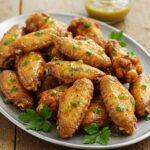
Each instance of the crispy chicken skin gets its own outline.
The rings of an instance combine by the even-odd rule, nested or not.
[[[46,64],[46,71],[49,72],[55,77],[61,80],[66,83],[71,83],[77,80],[78,79],[84,78],[88,78],[88,79],[92,80],[97,77],[100,77],[105,75],[105,73],[104,73],[98,69],[95,68],[85,64],[84,65],[82,61],[71,61],[55,60],[57,61],[53,61]]]
[[[66,37],[57,37],[55,41],[55,47],[63,54],[67,56],[72,59],[77,60],[83,60],[83,62],[94,67],[100,68],[104,68],[103,69],[111,66],[111,62],[110,58],[106,55],[104,49],[92,40],[79,40],[73,39]]]
[[[111,57],[112,61],[112,67],[115,74],[118,78],[124,82],[128,82],[130,83],[135,81],[142,72],[142,67],[140,61],[138,57],[131,53],[130,55],[129,51],[125,48],[121,47],[117,41],[115,40],[109,40],[107,44],[106,49],[107,54]]]
[[[12,104],[16,106],[22,110],[26,110],[25,109],[33,107],[34,103],[33,99],[31,95],[28,91],[24,89],[22,85],[20,83],[18,79],[18,78],[17,74],[13,71],[9,70],[5,70],[0,73],[0,88],[2,92],[6,97],[8,101],[12,102]]]
[[[53,43],[53,42],[57,35],[58,36],[62,36],[64,35],[60,32],[59,32],[56,30],[49,28],[47,29],[45,29],[30,33],[22,37],[11,44],[10,48],[14,50],[17,54],[22,52],[27,53],[31,51],[37,51],[43,48],[47,47],[54,44]]]
[[[101,95],[107,110],[112,120],[119,128],[119,129],[124,131],[128,134],[130,135],[133,134],[134,130],[135,129],[137,120],[134,114],[135,109],[135,105],[131,102],[135,100],[134,99],[132,95],[129,92],[117,79],[117,78],[110,75],[105,75],[107,76],[102,77],[100,83],[100,85]]]
[[[91,81],[85,78],[83,78],[74,82],[74,84],[68,89],[66,91],[62,97],[59,103],[58,116],[58,127],[57,127],[59,134],[61,138],[68,138],[72,136],[78,128],[80,125],[90,104],[91,99],[92,99],[94,87]]]
[[[105,46],[106,41],[104,39],[102,34],[100,30],[100,25],[98,23],[91,19],[89,18],[83,17],[81,18],[74,18],[71,22],[68,28],[68,31],[72,32],[74,36],[81,35],[89,39],[93,39],[93,40],[104,48]]]
[[[47,104],[51,112],[57,112],[59,104],[59,101],[66,90],[67,90],[68,86],[66,85],[62,85],[57,87],[56,88],[47,90],[41,93],[41,97],[38,103],[38,105],[36,109],[37,112],[40,112],[41,108],[43,108],[43,105],[46,104]]]
[[[107,125],[108,125],[108,124],[110,121],[111,120],[109,116],[103,101],[99,95],[98,97],[97,97],[94,99],[92,101],[88,109],[88,110],[85,115],[84,119],[82,121],[82,125],[83,127],[91,125],[92,123],[96,123],[99,127],[103,127]]]
[[[18,73],[20,82],[21,82],[25,89],[35,91],[37,91],[37,89],[41,84],[41,80],[43,76],[44,72],[45,61],[44,60],[40,54],[35,52],[31,52],[31,53],[25,55],[18,61],[17,68]]]
[[[0,42],[0,68],[8,68],[13,65],[15,58],[15,54],[13,50],[9,47],[10,43],[14,42],[15,40],[19,38],[23,35],[25,34],[24,29],[21,25],[14,25],[13,27],[9,29],[10,30],[6,32],[3,37],[1,41]]]
[[[136,103],[135,106],[135,111],[137,116],[141,117],[146,115],[146,114],[150,113],[150,77],[147,75],[143,73],[143,74],[139,76],[139,77],[135,82],[131,84],[130,89],[131,93],[135,99]]]

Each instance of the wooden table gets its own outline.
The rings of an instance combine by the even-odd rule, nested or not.
[[[87,15],[87,14],[84,8],[83,1],[81,0],[6,0],[0,0],[0,21],[2,21],[11,17],[16,16],[20,14],[32,12],[37,11],[57,12],[74,13],[82,15]],[[48,149],[55,150],[72,150],[69,148],[61,147],[38,139],[26,133],[14,125],[4,117],[0,114],[0,150],[50,150]],[[150,0],[136,0],[130,13],[126,19],[126,20],[114,26],[116,27],[127,33],[136,40],[142,45],[150,52],[150,7],[149,9],[150,4]],[[122,150],[150,150],[150,138],[149,138],[139,143],[125,148],[119,149]]]

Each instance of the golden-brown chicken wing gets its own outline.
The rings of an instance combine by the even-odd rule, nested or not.
[[[1,41],[0,42],[0,68],[8,68],[13,65],[15,57],[15,55],[14,51],[10,48],[9,47],[10,43],[14,42],[15,40],[19,38],[23,35],[24,35],[24,28],[20,25],[14,25],[9,31],[5,33]]]
[[[80,79],[74,82],[73,86],[72,86],[67,90],[66,91],[62,97],[59,103],[58,118],[58,126],[57,128],[61,138],[67,138],[72,136],[81,124],[82,120],[84,117],[89,105],[92,98],[93,92],[93,85],[91,81],[85,78],[81,79]]]
[[[66,90],[67,90],[68,86],[66,85],[62,85],[57,87],[56,88],[47,90],[41,93],[41,97],[38,103],[38,105],[36,109],[37,112],[40,112],[41,108],[43,108],[43,105],[46,104],[47,104],[51,112],[57,112],[59,104],[59,101]]]
[[[103,127],[107,125],[108,125],[109,121],[110,123],[110,118],[107,111],[103,101],[99,95],[98,97],[97,97],[93,100],[92,101],[88,109],[88,110],[85,115],[84,119],[82,121],[82,125],[83,127],[91,125],[92,123],[96,123],[99,127]]]
[[[38,53],[32,52],[30,53],[25,55],[18,61],[17,68],[18,73],[20,82],[21,82],[25,89],[30,90],[37,91],[37,89],[41,84],[41,80],[43,76],[44,72],[45,61],[44,60],[40,54]]]
[[[135,109],[136,115],[140,117],[144,116],[148,113],[150,113],[150,77],[148,75],[144,74],[143,74],[141,75],[140,75],[138,79],[134,82],[131,84],[130,89],[131,93],[135,99]],[[134,101],[133,102],[134,104]]]
[[[30,33],[22,37],[11,44],[10,48],[11,48],[16,52],[14,53],[19,53],[23,52],[26,53],[32,51],[36,51],[49,46],[53,44],[53,42],[57,35],[58,36],[62,36],[64,35],[60,32],[59,32],[56,30],[49,28],[47,29],[45,29]]]
[[[129,92],[117,79],[117,78],[110,75],[105,75],[107,76],[102,77],[100,83],[101,96],[102,96],[104,103],[109,114],[109,115],[114,123],[119,127],[119,129],[124,131],[128,134],[130,135],[133,133],[136,126],[136,122],[137,120],[134,114],[135,109],[135,105],[131,102],[135,100],[134,99],[132,95]]]
[[[106,41],[104,39],[102,34],[100,30],[100,25],[98,23],[91,19],[89,18],[84,17],[80,18],[74,18],[71,22],[68,28],[68,31],[72,32],[74,36],[80,35],[84,36],[89,39],[93,39],[93,40],[104,48],[105,46]]]
[[[117,41],[115,40],[109,40],[106,47],[106,51],[111,58],[112,60],[112,67],[116,76],[121,80],[125,82],[129,82],[130,83],[136,81],[136,80],[138,77],[138,75],[142,73],[142,67],[139,59],[133,52],[129,52],[126,48],[121,47]]]
[[[21,109],[21,110],[25,110],[25,109],[33,107],[34,102],[32,97],[28,91],[26,91],[20,83],[18,79],[18,78],[17,74],[13,71],[7,70],[0,72],[0,88],[2,92],[6,97],[8,101],[12,102],[13,104],[14,105]]]
[[[71,61],[55,60],[57,61],[53,61],[46,64],[46,68],[47,72],[49,72],[55,77],[61,80],[66,83],[70,83],[76,81],[78,79],[84,78],[88,78],[88,79],[92,80],[97,77],[100,77],[106,74],[104,73],[98,69],[95,68],[88,65],[84,64],[83,63],[80,59],[80,61]]]
[[[28,32],[33,32],[43,29],[50,28],[60,31],[64,33],[64,36],[67,32],[67,25],[62,22],[56,20],[52,18],[48,14],[42,13],[36,13],[31,15],[30,15],[28,19],[26,21],[26,28]]]
[[[65,37],[57,37],[55,41],[55,47],[63,54],[67,56],[72,59],[77,60],[83,60],[83,62],[92,66],[99,68],[106,68],[111,66],[111,62],[110,58],[106,55],[104,49],[93,41],[94,40],[78,40]]]

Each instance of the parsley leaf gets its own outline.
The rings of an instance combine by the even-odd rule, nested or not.
[[[110,39],[115,39],[119,42],[120,46],[125,47],[126,47],[126,44],[124,40],[123,39],[123,32],[119,31],[121,32],[111,32],[110,37]]]
[[[24,112],[19,115],[19,119],[25,124],[27,129],[33,129],[31,130],[41,131],[39,130],[46,132],[50,129],[51,124],[49,120],[51,118],[52,114],[52,112],[50,112],[48,107],[47,105],[43,105],[42,109],[41,109],[40,113],[37,113],[35,110],[31,109],[27,109],[26,112]]]
[[[83,140],[83,144],[94,144],[97,138],[97,134],[93,134],[95,135],[85,135],[84,139]]]
[[[145,118],[146,121],[150,121],[150,114],[148,114]]]
[[[87,29],[91,27],[91,23],[89,22],[85,22],[83,26],[84,29]]]
[[[84,128],[85,132],[89,134],[89,135],[97,133],[99,131],[98,127],[96,123],[94,123]]]

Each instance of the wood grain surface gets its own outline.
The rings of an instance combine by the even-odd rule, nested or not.
[[[37,11],[50,12],[75,13],[81,15],[87,15],[86,11],[83,4],[83,0],[6,0],[0,0],[0,21],[2,21],[11,17],[14,16],[24,13],[29,13]],[[69,148],[67,148],[48,143],[32,136],[27,133],[26,133],[17,127],[16,128],[13,124],[0,114],[0,150],[72,150]],[[150,4],[150,0],[138,0],[134,2],[132,10],[124,21],[115,25],[114,26],[120,29],[128,34],[132,37],[142,45],[150,52],[150,41],[149,43],[150,35],[150,10],[149,8]],[[117,150],[150,150],[150,138],[147,139],[137,144],[123,148]]]

